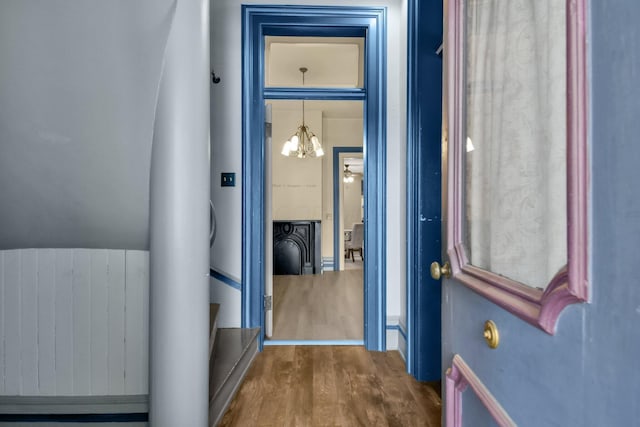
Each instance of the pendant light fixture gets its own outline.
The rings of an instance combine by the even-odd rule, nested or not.
[[[343,182],[346,183],[350,183],[354,182],[354,174],[349,170],[349,166],[348,163],[345,167],[343,174]]]
[[[302,103],[302,122],[293,135],[284,143],[281,154],[285,156],[302,158],[311,157],[320,157],[324,155],[324,152],[318,138],[309,128],[305,122],[305,102],[303,98]],[[305,66],[299,69],[302,74],[302,85],[304,88],[305,74],[308,70]]]

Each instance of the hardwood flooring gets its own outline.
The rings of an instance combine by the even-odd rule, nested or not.
[[[347,270],[359,269],[363,269],[364,265],[363,260],[356,257],[357,258],[353,261],[349,258],[345,259],[344,262],[344,269]]]
[[[433,427],[441,425],[441,401],[439,383],[419,383],[405,372],[405,365],[398,352],[369,352],[358,346],[268,346],[257,356],[244,381],[219,426],[403,426],[420,426]]]
[[[286,275],[273,276],[274,296],[274,325],[272,339],[285,340],[362,340],[364,336],[363,297],[363,269],[356,269],[340,272],[326,272],[320,275],[284,276]]]

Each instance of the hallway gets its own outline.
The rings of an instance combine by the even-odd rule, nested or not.
[[[274,329],[272,339],[285,340],[362,340],[364,336],[363,315],[363,272],[361,268],[347,271],[326,272],[322,274],[293,276],[286,275],[274,276]]]
[[[256,358],[237,394],[220,424],[222,426],[441,426],[441,403],[439,383],[419,383],[405,372],[405,366],[398,352],[368,352],[363,347],[347,346],[267,346]]]

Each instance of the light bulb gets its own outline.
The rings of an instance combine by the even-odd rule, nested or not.
[[[290,151],[298,151],[299,147],[299,138],[297,134],[295,135],[293,135],[290,139],[290,148],[289,146]]]
[[[313,151],[315,152],[316,157],[320,157],[324,155],[324,152],[321,145],[320,144],[319,140],[315,134],[311,134],[311,136],[310,140],[312,144]]]
[[[282,149],[281,154],[285,156],[289,156],[291,150],[290,149],[290,144],[291,144],[289,140],[287,140],[284,144]]]

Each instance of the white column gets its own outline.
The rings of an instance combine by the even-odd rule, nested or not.
[[[151,179],[150,223],[150,422],[153,427],[208,426],[208,318],[209,290],[208,286],[209,228],[209,0],[177,0],[175,14],[168,38],[157,106],[152,153]]]

